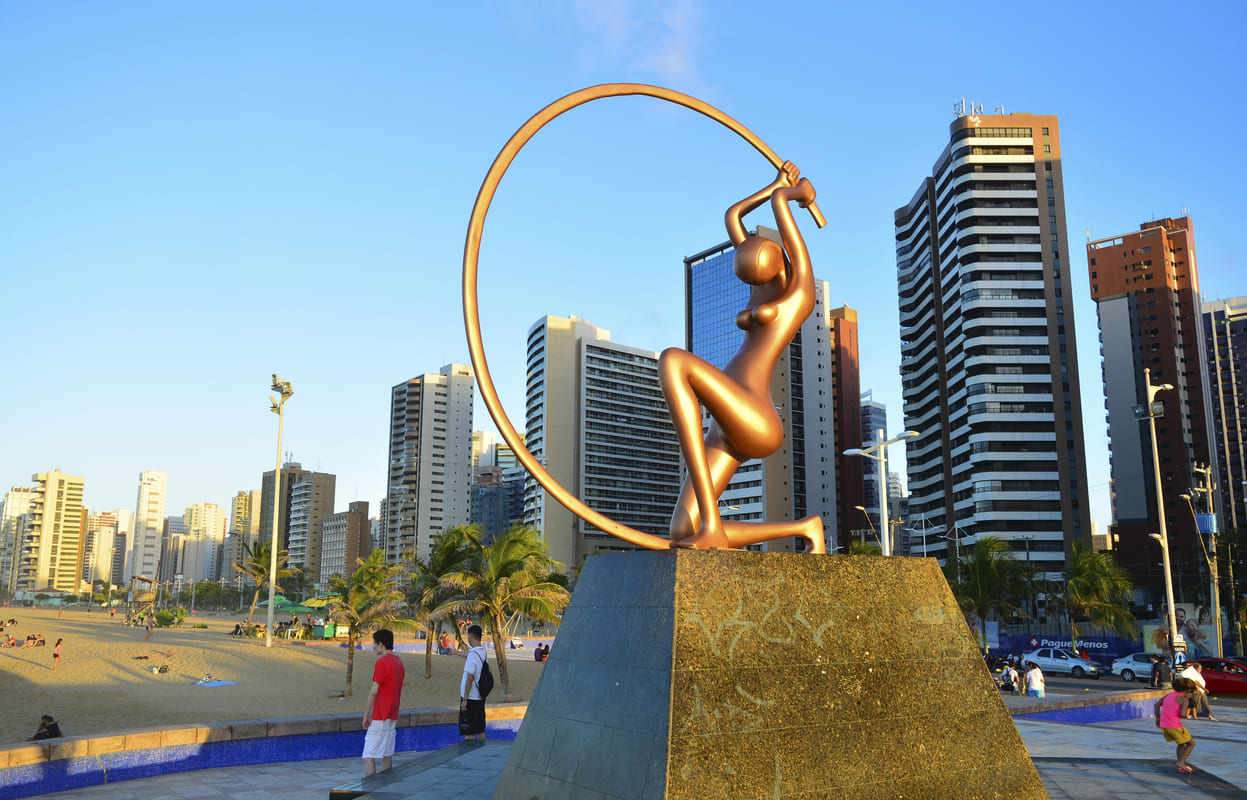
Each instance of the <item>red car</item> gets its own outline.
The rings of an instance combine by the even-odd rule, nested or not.
[[[1191,662],[1200,664],[1202,668],[1202,676],[1210,693],[1241,694],[1247,694],[1247,667],[1231,660],[1211,658],[1202,658]]]

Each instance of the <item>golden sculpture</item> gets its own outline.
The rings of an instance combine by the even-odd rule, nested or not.
[[[814,553],[826,552],[821,519],[815,515],[799,521],[747,523],[721,520],[717,499],[742,461],[771,455],[783,442],[783,428],[770,393],[770,380],[778,359],[814,307],[814,282],[809,256],[790,210],[791,201],[809,210],[819,228],[825,225],[812,184],[789,162],[784,162],[747,128],[706,103],[666,88],[634,84],[607,84],[584,89],[561,98],[534,115],[505,144],[482,183],[470,219],[465,246],[463,272],[464,317],[471,358],[484,401],[501,434],[528,472],[562,505],[602,531],[637,546],[656,550],[671,547],[734,548],[790,536],[807,538]],[[753,287],[748,305],[735,319],[746,335],[740,349],[722,371],[679,348],[663,352],[660,363],[662,385],[689,474],[672,518],[670,539],[654,536],[615,522],[584,504],[551,476],[527,449],[501,406],[488,369],[481,338],[476,288],[479,252],[489,205],[506,170],[525,143],[547,123],[575,107],[604,97],[645,95],[684,106],[717,121],[740,135],[780,170],[774,182],[731,207],[725,216],[730,239],[736,248],[734,269],[738,277]],[[743,215],[769,201],[784,243],[747,235],[742,221]],[[704,403],[713,420],[703,440],[700,409]]]

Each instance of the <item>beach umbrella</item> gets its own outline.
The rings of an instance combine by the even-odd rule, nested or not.
[[[274,599],[276,604],[275,608],[280,608],[284,604],[292,602],[282,595],[277,595]],[[267,607],[268,603],[268,599],[257,604],[257,607]]]
[[[308,599],[303,602],[304,605],[313,608],[323,608],[330,604],[337,596],[335,595],[322,595]]]
[[[310,614],[313,610],[305,605],[294,603],[290,603],[285,605],[277,604],[276,609],[277,611],[282,613],[301,614]]]

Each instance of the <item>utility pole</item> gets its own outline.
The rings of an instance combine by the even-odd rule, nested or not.
[[[1193,466],[1193,471],[1203,477],[1203,486],[1192,489],[1203,495],[1205,506],[1210,512],[1208,516],[1210,520],[1208,550],[1206,554],[1210,570],[1211,596],[1214,624],[1216,635],[1216,652],[1218,657],[1223,657],[1223,636],[1221,620],[1219,586],[1218,561],[1216,545],[1217,522],[1212,503],[1211,467],[1207,466]],[[1197,519],[1197,536],[1200,533]]]

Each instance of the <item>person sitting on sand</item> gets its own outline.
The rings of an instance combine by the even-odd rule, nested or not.
[[[25,740],[28,742],[63,737],[58,725],[52,716],[44,714],[42,717],[35,734]]]

